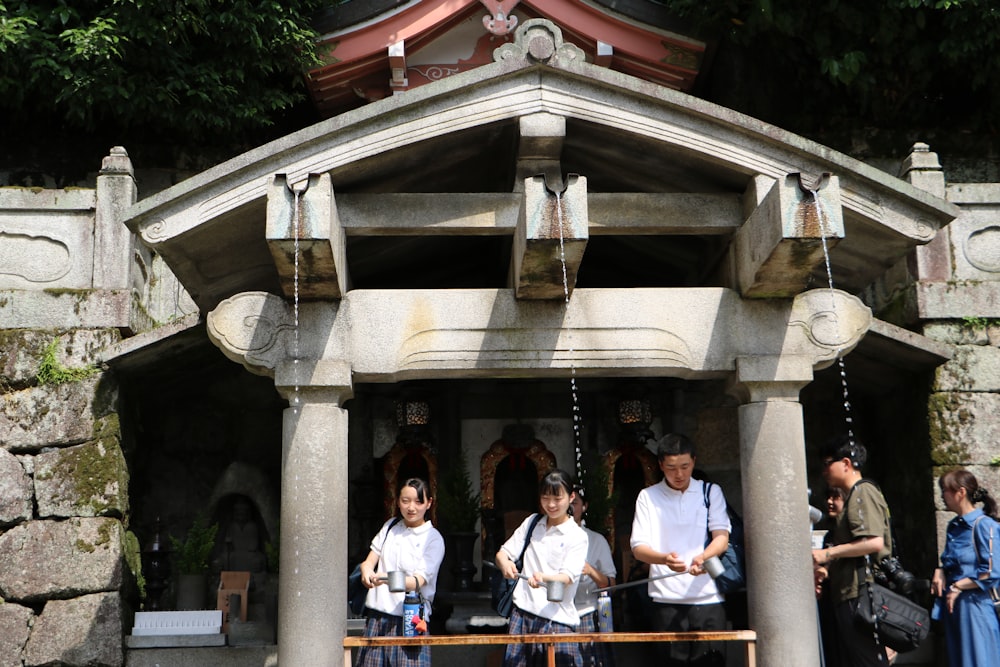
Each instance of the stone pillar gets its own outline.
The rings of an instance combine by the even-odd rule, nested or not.
[[[279,664],[319,667],[335,664],[342,659],[342,641],[346,634],[346,579],[349,571],[346,544],[348,495],[347,457],[348,447],[348,413],[341,404],[352,397],[350,369],[347,364],[331,364],[312,373],[314,383],[321,374],[330,385],[295,386],[284,382],[280,366],[276,374],[276,383],[291,405],[283,413],[283,431],[280,543],[278,640]]]
[[[743,405],[738,409],[745,532],[747,551],[749,617],[752,628],[758,633],[758,664],[764,667],[780,667],[786,665],[820,665],[820,657],[816,602],[813,587],[804,432],[799,392],[812,378],[812,360],[803,356],[743,357],[737,359],[736,382]]]
[[[97,178],[97,190],[95,220],[93,286],[99,289],[121,290],[129,288],[129,273],[134,237],[124,223],[125,212],[137,200],[137,190],[132,163],[124,147],[117,146],[110,149],[110,154],[103,159],[101,169]]]
[[[207,334],[225,355],[256,374],[273,377],[278,391],[290,403],[283,416],[278,627],[279,664],[300,667],[326,667],[342,661],[342,640],[346,636],[347,522],[348,492],[348,415],[342,404],[352,397],[352,370],[345,351],[330,342],[341,337],[334,329],[336,306],[325,304],[303,305],[297,327],[292,307],[278,296],[259,292],[240,294],[223,301],[207,316]],[[332,358],[322,357],[325,350]]]

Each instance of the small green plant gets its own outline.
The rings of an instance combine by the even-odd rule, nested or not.
[[[279,571],[280,553],[279,539],[277,536],[271,541],[269,541],[264,544],[264,549],[266,558],[268,572],[276,573]]]
[[[209,572],[209,558],[214,547],[216,535],[219,527],[217,523],[209,525],[206,517],[202,514],[197,514],[183,541],[179,540],[173,536],[169,537],[179,574],[203,574]]]
[[[97,373],[98,369],[95,365],[73,368],[64,367],[59,361],[56,356],[59,343],[59,339],[54,339],[46,348],[43,354],[36,377],[37,382],[41,385],[58,385],[83,380]]]
[[[992,467],[1000,467],[1000,456],[994,456],[990,461],[989,465]]]
[[[480,503],[480,494],[474,491],[467,469],[464,451],[451,462],[451,467],[440,476],[437,492],[437,506],[446,528],[454,532],[474,532],[481,512]]]
[[[962,318],[963,323],[967,326],[973,329],[984,329],[989,325],[989,321],[986,317],[967,316]]]

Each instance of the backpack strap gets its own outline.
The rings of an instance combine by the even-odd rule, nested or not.
[[[384,552],[385,544],[388,538],[389,534],[393,527],[401,521],[401,517],[397,516],[391,520],[386,531],[386,534],[383,540],[381,551]],[[376,563],[376,570],[378,566],[378,563]],[[381,559],[381,553],[380,555],[380,561]]]
[[[711,507],[710,492],[711,482],[707,482],[703,481],[703,492],[704,504],[706,508],[706,525],[705,523],[706,539],[705,544],[708,545],[711,541],[711,534],[709,530],[710,512]]]
[[[976,541],[976,528],[979,522],[988,516],[984,513],[973,522],[972,529],[973,542],[977,566],[981,563],[979,556],[979,550]],[[993,566],[993,531],[991,526],[987,547],[988,546],[989,557],[988,568],[989,573],[992,574]]]
[[[536,513],[533,517],[529,526],[521,552],[516,562],[518,565],[518,571],[521,568],[524,556],[529,545],[531,537],[535,528],[541,519],[542,517],[541,513]]]

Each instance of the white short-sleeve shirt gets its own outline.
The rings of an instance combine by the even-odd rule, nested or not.
[[[710,492],[711,516],[705,506],[702,480],[691,479],[688,488],[682,492],[669,487],[664,480],[642,490],[637,497],[630,542],[633,549],[643,544],[661,553],[675,552],[688,563],[696,556],[703,552],[710,532],[716,530],[732,531],[723,491],[718,485],[712,485]],[[657,602],[689,604],[706,604],[722,602],[724,598],[719,592],[713,579],[707,574],[696,576],[682,574],[677,576],[650,582],[648,588],[650,597]],[[651,564],[650,578],[672,572],[666,565]]]
[[[552,573],[564,573],[571,578],[572,584],[566,585],[562,602],[551,602],[547,600],[547,591],[545,587],[531,588],[525,580],[518,580],[513,597],[513,605],[525,612],[569,626],[578,626],[579,616],[574,603],[577,586],[586,558],[588,543],[587,535],[571,517],[556,526],[550,526],[544,516],[532,532],[521,571],[529,576],[535,572]],[[532,517],[528,517],[501,547],[512,561],[516,560],[521,552]]]
[[[375,572],[379,574],[402,570],[409,576],[417,575],[427,583],[420,587],[420,593],[431,603],[436,591],[438,572],[445,553],[445,545],[441,535],[428,520],[414,528],[408,528],[402,520],[388,530],[391,520],[386,522],[372,541],[370,547],[380,558]],[[366,606],[381,613],[402,616],[405,592],[392,593],[387,585],[383,584],[369,590],[366,599]],[[430,618],[431,604],[425,604],[425,618]]]
[[[610,578],[615,578],[617,574],[608,540],[601,534],[582,526],[584,531],[588,538],[588,548],[586,560],[595,570]],[[581,617],[596,610],[598,593],[594,592],[597,586],[590,576],[581,575],[574,601],[578,613]]]

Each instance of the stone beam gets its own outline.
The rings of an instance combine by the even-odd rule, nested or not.
[[[565,191],[554,193],[547,188],[545,177],[537,176],[525,179],[522,203],[513,243],[511,281],[518,299],[568,299],[575,285],[578,271],[588,241],[588,215],[586,178],[571,174],[567,179]]]
[[[279,275],[281,286],[286,297],[293,298],[297,295],[302,300],[333,299],[342,297],[349,288],[347,266],[345,233],[340,223],[330,175],[325,173],[310,175],[303,185],[289,185],[286,174],[275,175],[267,192],[266,231],[267,242]]]
[[[744,297],[757,298],[792,297],[806,288],[811,274],[824,263],[824,237],[828,251],[845,235],[838,177],[824,174],[815,184],[806,183],[802,174],[789,174],[777,180],[736,233],[731,251],[738,289]]]
[[[519,137],[516,170],[515,191],[521,191],[526,179],[542,173],[551,188],[560,190],[563,188],[560,161],[563,144],[566,134],[566,122],[565,117],[545,112],[539,112],[523,116],[518,119]]]
[[[281,386],[330,384],[339,362],[349,362],[354,382],[395,382],[407,379],[600,376],[722,378],[732,374],[740,357],[777,358],[785,369],[790,360],[813,370],[823,368],[854,347],[871,325],[871,311],[855,297],[837,290],[819,289],[802,293],[793,300],[743,300],[735,291],[723,288],[684,289],[577,289],[568,304],[562,301],[517,300],[512,290],[353,290],[339,302],[303,303],[297,330],[290,305],[278,295],[247,291],[223,301],[207,318],[208,336],[226,355],[256,373],[279,378]]]
[[[523,197],[521,193],[349,193],[336,196],[340,223],[348,236],[455,236],[509,235],[516,228]],[[587,193],[589,235],[723,235],[735,233],[743,220],[739,195],[726,193]]]

